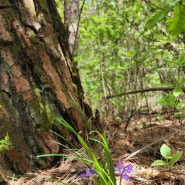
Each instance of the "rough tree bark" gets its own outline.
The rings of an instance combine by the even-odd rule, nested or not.
[[[74,100],[79,105],[81,109],[88,118],[92,118],[92,113],[90,107],[85,103],[84,99],[83,90],[80,81],[78,72],[73,63],[69,52],[68,39],[68,33],[57,12],[54,0],[1,0],[0,3],[0,108],[0,140],[8,133],[13,146],[11,150],[7,152],[5,158],[7,162],[7,169],[11,169],[15,171],[24,173],[32,169],[49,165],[54,160],[50,158],[44,159],[37,159],[35,155],[46,153],[56,153],[61,152],[59,146],[51,141],[58,140],[49,130],[53,129],[65,137],[71,138],[68,133],[54,122],[54,117],[63,117],[74,127],[78,130],[85,130],[83,119],[79,110],[74,104]],[[2,167],[2,161],[0,161],[0,167]]]

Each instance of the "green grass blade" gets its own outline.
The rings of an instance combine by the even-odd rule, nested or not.
[[[112,161],[112,159],[108,145],[106,140],[104,136],[99,132],[97,132],[101,139],[102,139],[104,150],[105,150],[106,158],[107,163],[110,176],[111,180],[112,180],[114,185],[116,185],[116,181],[114,169],[114,165]]]
[[[68,123],[62,118],[62,119],[55,118],[56,121],[66,128],[70,131],[77,136],[78,134],[78,132]]]
[[[63,140],[71,146],[72,148],[77,149],[75,145],[74,145],[70,142],[64,137],[57,133],[51,130],[51,132]]]
[[[101,154],[103,154],[102,150],[98,144],[100,143],[103,147],[103,143],[96,139],[92,138],[89,139],[94,141],[95,147],[97,150],[98,154],[100,158],[101,163],[104,169],[106,168],[105,164],[106,166],[106,162],[103,155]]]
[[[90,164],[94,162],[90,160],[83,157],[76,156],[72,156],[67,154],[42,154],[44,155],[40,155],[36,156],[39,158],[44,157],[63,157],[67,158],[76,159],[83,162],[84,163],[89,165]]]
[[[109,177],[109,173],[108,175],[105,171],[100,165],[97,158],[96,157],[90,148],[80,135],[77,136],[77,137],[79,141],[84,148],[87,154],[93,162],[94,165],[97,173],[98,173],[100,178],[103,183],[103,184],[107,184],[107,185],[110,183],[107,183],[111,181],[109,180],[108,182]]]

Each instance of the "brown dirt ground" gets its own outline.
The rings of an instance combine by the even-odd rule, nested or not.
[[[159,152],[160,146],[164,143],[171,147],[173,152],[181,151],[185,151],[185,119],[184,121],[173,120],[169,115],[166,115],[164,120],[158,121],[155,114],[151,117],[145,115],[145,116],[139,118],[132,118],[128,128],[126,132],[124,131],[125,123],[122,123],[114,121],[106,121],[107,135],[107,139],[109,143],[114,164],[116,165],[119,160],[122,160],[124,164],[128,163],[133,165],[134,171],[131,175],[129,182],[123,181],[122,185],[181,185],[185,184],[185,152],[183,154],[182,158],[172,167],[172,171],[171,173],[163,167],[151,167],[152,162],[157,159],[161,159]],[[80,185],[93,184],[88,180],[84,180],[79,177],[78,173],[86,167],[81,162],[70,159],[65,160],[61,160],[57,167],[41,171],[33,172],[26,174],[20,178],[12,177],[6,179],[8,184],[13,185],[56,185],[63,184]],[[140,125],[143,129],[136,129],[136,125]],[[83,149],[78,151],[83,155]]]

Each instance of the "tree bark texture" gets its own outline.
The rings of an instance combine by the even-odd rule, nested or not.
[[[81,109],[89,119],[92,115],[91,110],[84,100],[83,90],[80,81],[78,72],[73,63],[69,52],[68,39],[68,31],[62,22],[58,14],[54,0],[1,0],[0,3],[0,131],[0,139],[3,139],[8,132],[12,145],[11,150],[7,151],[5,157],[7,169],[12,169],[16,172],[20,172],[24,173],[37,167],[42,167],[47,166],[52,163],[53,158],[41,159],[36,158],[36,155],[46,153],[56,153],[61,152],[59,146],[53,141],[57,141],[57,137],[48,130],[53,129],[70,140],[72,136],[64,129],[54,123],[54,117],[63,117],[76,129],[83,132],[85,129],[81,112],[74,104],[78,104]],[[0,167],[2,167],[2,161],[0,161]]]

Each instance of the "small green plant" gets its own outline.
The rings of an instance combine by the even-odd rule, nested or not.
[[[4,139],[0,140],[0,160],[2,163],[2,164],[4,171],[5,176],[6,178],[7,168],[6,170],[5,155],[5,151],[10,149],[10,148],[12,144],[10,140],[9,135],[7,134]],[[1,174],[2,176],[2,173]]]
[[[181,151],[174,154],[172,154],[171,148],[165,144],[163,144],[160,149],[160,153],[164,159],[165,160],[157,160],[152,163],[151,166],[164,166],[168,168],[169,168],[169,170],[171,169],[172,165],[178,161],[179,161],[182,156],[183,152]]]
[[[184,112],[185,105],[185,101],[181,98],[179,97],[183,94],[183,90],[181,86],[185,83],[185,79],[183,79],[182,82],[181,82],[177,85],[178,86],[174,88],[171,94],[165,94],[161,97],[157,99],[157,102],[163,107],[169,108],[173,109],[173,116],[174,118],[179,120],[179,121],[183,119],[185,115]],[[161,116],[157,116],[158,121],[159,120],[163,120],[163,117]]]
[[[3,151],[9,150],[11,145],[12,145],[10,141],[10,140],[8,133],[5,137],[5,139],[0,140],[0,152],[3,153],[5,152]]]
[[[175,163],[180,160],[180,159],[182,156],[183,152],[181,151],[174,154],[172,154],[171,148],[165,144],[163,144],[160,149],[160,153],[164,159],[162,160],[157,160],[152,163],[151,166],[163,166],[167,168],[168,168],[169,172],[168,170],[169,174],[170,182],[169,184],[171,185],[172,184],[171,177],[170,179],[171,175],[172,169],[171,169],[174,163]]]

